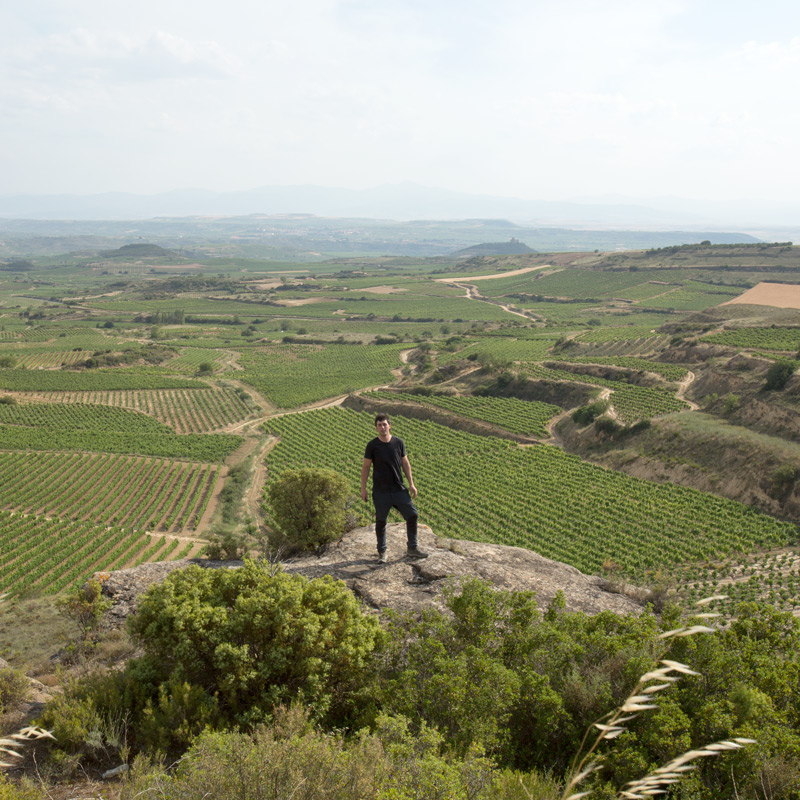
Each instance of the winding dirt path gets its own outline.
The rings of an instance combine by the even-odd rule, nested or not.
[[[266,456],[278,441],[277,437],[269,436],[262,444],[255,455],[253,472],[244,497],[244,502],[247,513],[258,527],[262,524],[261,501],[267,471],[265,461]]]
[[[532,312],[522,312],[515,310],[510,306],[496,301],[491,300],[483,296],[478,292],[477,288],[469,284],[454,281],[449,284],[465,290],[464,298],[493,305],[498,307],[509,313],[523,318],[527,320],[537,320],[540,318]]]
[[[688,370],[686,377],[678,383],[678,388],[676,392],[676,397],[689,405],[691,410],[695,411],[699,409],[699,405],[685,397],[685,394],[689,387],[694,381],[696,379],[696,375],[692,372]]]

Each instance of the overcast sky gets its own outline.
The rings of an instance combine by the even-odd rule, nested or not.
[[[717,202],[739,200],[794,206],[800,180],[800,4],[795,0],[446,0],[213,0],[140,0],[131,4],[104,0],[29,0],[0,7],[0,194],[121,191],[151,193],[190,187],[225,191],[269,185],[308,184],[361,188],[404,181],[465,191],[534,199],[581,199],[603,196],[650,198],[674,196]]]

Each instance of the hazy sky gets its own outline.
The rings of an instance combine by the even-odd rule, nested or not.
[[[149,193],[189,187],[225,190],[303,183],[360,188],[408,180],[432,186],[531,199],[570,199],[614,194],[649,198],[669,195],[708,200],[746,198],[793,206],[800,182],[800,4],[795,0],[424,0],[213,0],[139,0],[135,4],[98,0],[29,0],[0,8],[0,194],[119,191]]]

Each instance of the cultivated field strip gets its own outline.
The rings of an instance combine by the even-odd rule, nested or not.
[[[796,526],[778,521],[741,504],[674,484],[657,484],[582,462],[579,458],[552,447],[521,447],[508,441],[471,435],[429,422],[395,416],[392,431],[405,440],[420,493],[418,500],[422,520],[441,535],[527,547],[549,558],[569,563],[586,573],[597,573],[609,558],[628,574],[639,577],[656,569],[784,544],[796,536]],[[333,468],[348,477],[356,494],[360,461],[365,443],[375,431],[371,415],[335,407],[267,420],[265,428],[282,439],[269,453],[266,460],[270,480],[285,469],[309,466]]]
[[[185,348],[180,355],[166,363],[165,367],[172,371],[188,374],[196,374],[200,365],[204,363],[211,364],[214,371],[216,371],[222,367],[222,362],[227,353],[213,349],[197,347]]]
[[[22,402],[18,401],[15,405],[0,404],[0,420],[1,424],[51,429],[55,431],[76,430],[94,431],[99,430],[146,434],[148,433],[175,434],[170,427],[148,415],[131,409],[114,407],[106,405],[96,406],[77,404],[34,402]]]
[[[570,356],[562,360],[571,363],[594,364],[614,366],[639,371],[651,372],[659,375],[669,381],[681,381],[688,373],[688,369],[680,365],[658,362],[637,358],[621,356],[617,358],[597,356],[574,357]]]
[[[392,380],[392,369],[402,366],[399,353],[409,346],[404,344],[370,345],[350,345],[333,344],[325,346],[311,345],[292,345],[268,346],[241,352],[240,363],[244,371],[235,373],[237,378],[250,384],[279,408],[289,408],[351,392],[355,389],[388,383]]]
[[[91,354],[81,350],[55,350],[53,351],[32,352],[20,351],[10,351],[16,360],[17,368],[34,369],[54,369],[64,366],[70,366],[83,361]]]
[[[230,424],[242,421],[253,415],[254,409],[238,396],[235,391],[226,387],[212,387],[200,389],[158,389],[106,391],[19,393],[18,398],[28,401],[38,400],[50,403],[71,403],[108,406],[137,410],[162,422],[178,433],[203,433],[220,430]]]
[[[91,341],[92,346],[98,347],[106,338],[103,333],[91,327],[73,327],[49,326],[38,328],[27,328],[0,331],[0,341],[17,341],[38,342],[49,341],[61,336],[68,337],[77,337]]]
[[[0,369],[0,388],[8,391],[25,392],[91,392],[154,389],[192,389],[197,390],[206,388],[206,384],[190,378],[171,376],[156,367],[139,367],[132,369],[111,368],[73,371],[49,370]]]
[[[437,357],[437,361],[440,366],[445,365],[455,360],[462,360],[471,357],[476,358],[482,353],[492,358],[511,362],[528,363],[540,361],[546,358],[549,351],[553,344],[553,340],[544,338],[518,340],[497,337],[487,338],[469,343],[466,347],[454,352],[440,351]]]
[[[0,509],[65,519],[90,524],[116,525],[141,531],[188,532],[196,529],[209,503],[221,474],[218,465],[106,454],[45,452],[33,453],[0,451]]]
[[[764,600],[784,610],[800,615],[800,557],[796,547],[791,550],[783,550],[753,557],[736,557],[719,562],[709,562],[687,565],[674,575],[680,595],[689,602],[695,602],[702,597],[725,593],[733,603],[744,601]]]
[[[54,594],[69,586],[82,583],[97,571],[106,571],[135,565],[154,559],[168,561],[186,557],[196,548],[195,544],[164,536],[154,538],[139,530],[116,526],[102,526],[82,521],[71,521],[34,515],[26,515],[0,510],[0,585],[9,593]]]
[[[544,438],[549,436],[546,426],[547,422],[562,411],[561,407],[537,401],[530,401],[513,398],[483,397],[460,397],[449,395],[432,395],[428,396],[382,390],[373,392],[363,393],[365,397],[396,402],[407,402],[440,408],[451,411],[461,416],[491,423],[513,433]]]
[[[773,328],[744,328],[719,332],[704,336],[702,341],[715,343],[737,347],[796,352],[800,346],[800,327],[777,327]]]

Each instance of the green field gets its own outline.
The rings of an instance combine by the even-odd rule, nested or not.
[[[36,514],[108,525],[119,525],[140,530],[179,531],[196,529],[218,477],[218,466],[212,465],[114,455],[57,452],[39,453],[0,452],[0,508],[26,514]]]
[[[366,392],[365,397],[397,402],[403,402],[431,406],[451,411],[460,416],[489,422],[515,434],[545,438],[549,435],[546,426],[547,422],[562,411],[560,407],[550,404],[513,398],[487,397],[458,397],[446,395],[425,395],[386,391]]]
[[[392,377],[391,369],[401,367],[400,352],[408,347],[404,345],[335,345],[321,346],[292,344],[261,348],[242,352],[240,362],[244,370],[234,376],[253,386],[279,408],[291,408],[367,387],[390,382]]]

